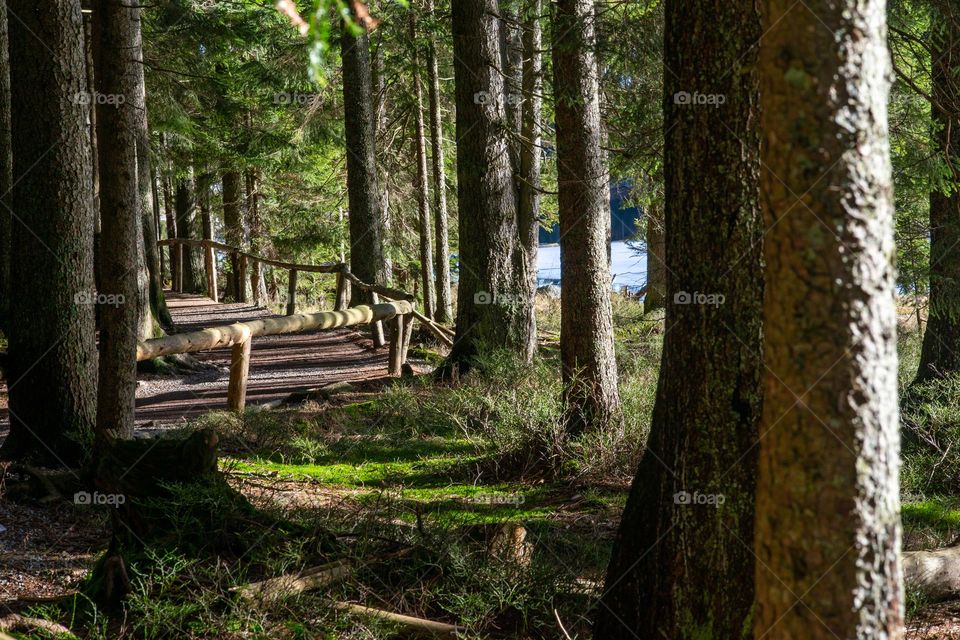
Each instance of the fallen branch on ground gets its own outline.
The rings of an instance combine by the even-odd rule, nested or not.
[[[465,633],[466,628],[436,621],[404,615],[351,603],[334,603],[335,608],[357,614],[379,618],[400,624],[410,630],[441,637],[456,637],[460,634]]]
[[[0,619],[0,631],[23,632],[28,632],[40,630],[55,636],[65,636],[74,639],[78,637],[68,628],[60,624],[50,621],[38,618],[27,617],[19,614],[10,614]],[[10,636],[2,634],[4,638],[9,638]]]
[[[303,570],[295,575],[284,575],[239,587],[234,587],[230,590],[239,594],[241,598],[272,600],[297,594],[310,590],[324,587],[346,578],[353,572],[354,568],[351,559],[343,559],[334,562]]]

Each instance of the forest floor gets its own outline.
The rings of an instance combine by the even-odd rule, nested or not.
[[[216,429],[221,439],[220,466],[231,484],[260,511],[328,533],[335,540],[336,558],[348,558],[352,570],[341,581],[318,590],[271,599],[242,600],[234,589],[255,581],[291,574],[328,560],[313,538],[295,538],[269,528],[256,529],[230,554],[157,549],[148,563],[131,568],[133,587],[122,620],[101,617],[71,626],[84,638],[320,638],[334,632],[339,639],[392,637],[393,625],[374,617],[341,611],[338,604],[346,602],[469,627],[472,637],[558,638],[558,617],[572,638],[588,639],[591,616],[652,405],[661,332],[659,320],[641,316],[629,301],[615,305],[624,398],[634,419],[621,440],[558,445],[552,427],[558,414],[554,301],[541,301],[544,362],[528,368],[493,359],[487,377],[469,377],[453,388],[425,377],[385,379],[385,350],[373,353],[365,335],[338,331],[341,348],[357,353],[362,364],[354,374],[344,360],[326,357],[323,333],[311,336],[309,346],[293,343],[255,349],[252,369],[262,402],[345,379],[353,381],[293,404],[236,415],[224,411],[226,350],[203,355],[214,368],[186,375],[152,376],[140,387],[140,427],[148,431],[201,427]],[[72,594],[109,542],[108,509],[59,501],[31,505],[0,498],[0,615],[18,612],[70,624],[73,614],[46,602],[54,597]],[[945,546],[960,537],[960,500],[932,490],[904,497],[905,546],[912,549]],[[960,602],[930,603],[911,593],[908,607],[911,640],[960,639]],[[207,303],[185,299],[175,302],[175,314],[199,324],[222,324]],[[439,356],[428,343],[415,349],[419,369],[427,371]],[[208,496],[183,496],[169,507],[174,514],[189,512],[183,503],[195,500],[214,513]],[[223,305],[227,321],[264,311]],[[906,340],[901,347],[909,360],[914,344]],[[284,363],[291,362],[297,375],[285,376]],[[198,523],[183,519],[184,536]]]

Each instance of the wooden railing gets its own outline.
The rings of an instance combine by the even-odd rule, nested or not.
[[[364,305],[342,310],[264,318],[137,342],[137,360],[141,361],[168,355],[198,352],[217,348],[232,347],[232,353],[228,391],[228,409],[241,412],[245,406],[252,340],[256,337],[319,330],[389,321],[391,325],[388,375],[400,375],[409,347],[414,308],[410,301],[403,300],[371,305]]]
[[[159,241],[159,246],[201,247],[206,251],[205,264],[208,289],[212,300],[219,301],[213,250],[233,255],[234,264],[244,265],[247,260],[289,270],[289,284],[286,316],[264,318],[138,342],[137,361],[176,354],[189,353],[219,348],[232,347],[232,354],[228,392],[228,409],[241,412],[245,406],[252,339],[257,337],[369,324],[373,329],[374,344],[379,347],[385,343],[381,326],[385,322],[390,322],[388,375],[399,375],[407,357],[414,319],[418,320],[444,344],[452,347],[453,335],[450,330],[438,325],[415,309],[413,294],[375,283],[365,283],[348,270],[346,263],[329,263],[318,265],[299,264],[270,259],[216,241],[173,238]],[[296,315],[296,285],[298,272],[327,273],[336,275],[335,310]],[[355,286],[370,293],[371,304],[348,308],[348,286]],[[379,302],[381,294],[387,302]]]

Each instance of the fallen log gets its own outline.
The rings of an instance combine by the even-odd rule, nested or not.
[[[931,551],[912,551],[903,552],[903,566],[905,582],[910,587],[918,589],[928,597],[935,600],[946,599],[960,594],[960,545]]]
[[[436,621],[404,615],[351,603],[342,603],[334,603],[335,608],[356,614],[383,619],[399,624],[411,631],[435,637],[457,637],[466,632],[466,628]]]
[[[269,601],[298,594],[306,591],[325,587],[344,579],[353,573],[354,567],[350,558],[333,562],[304,570],[295,575],[284,575],[238,587],[234,587],[229,590],[236,593],[242,598],[252,600],[260,599],[265,601]]]
[[[68,628],[60,624],[50,621],[38,618],[28,617],[18,614],[10,614],[0,619],[0,631],[22,632],[34,632],[38,630],[55,637],[60,637],[77,638],[77,636]],[[3,633],[0,638],[10,638],[8,634]]]

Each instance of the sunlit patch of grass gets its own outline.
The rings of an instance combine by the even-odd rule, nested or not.
[[[906,544],[910,548],[935,548],[948,545],[960,537],[960,497],[935,496],[915,501],[905,501],[902,507],[902,519]]]

